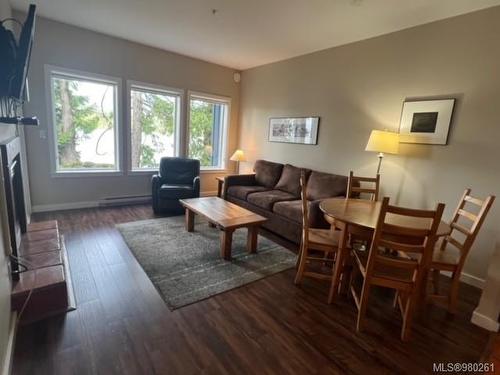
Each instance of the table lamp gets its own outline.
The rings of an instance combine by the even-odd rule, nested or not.
[[[236,161],[237,163],[237,172],[239,175],[240,171],[240,162],[243,161],[243,162],[247,160],[245,156],[243,151],[241,149],[237,149],[230,158],[231,161]]]
[[[384,130],[385,131],[377,130],[372,130],[367,144],[365,150],[366,151],[379,152],[378,156],[379,160],[378,164],[377,173],[378,175],[380,173],[381,163],[385,153],[393,154],[397,154],[399,150],[399,133],[392,132]]]

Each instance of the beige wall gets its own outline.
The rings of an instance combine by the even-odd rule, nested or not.
[[[402,103],[407,98],[432,97],[456,97],[458,101],[447,146],[413,145],[402,145],[400,156],[386,156],[382,168],[382,182],[383,194],[392,197],[393,202],[414,207],[431,207],[439,201],[447,203],[446,218],[450,216],[464,188],[471,187],[476,195],[500,194],[499,162],[500,158],[500,6],[486,10],[331,49],[244,71],[242,79],[240,129],[240,147],[247,151],[252,162],[258,157],[346,175],[351,169],[360,174],[376,174],[377,154],[364,152],[371,129],[398,129]],[[266,140],[269,116],[305,116],[320,115],[319,145],[313,146],[271,143]],[[495,250],[500,248],[499,238],[500,202],[497,203],[486,222],[466,265],[465,272],[476,277],[484,279],[489,258]]]
[[[40,138],[39,130],[48,130],[46,91],[44,79],[44,65],[49,64],[61,67],[122,78],[125,89],[127,79],[171,87],[204,92],[232,97],[229,148],[230,153],[237,145],[237,125],[239,105],[239,85],[233,82],[233,70],[209,63],[75,27],[38,17],[35,41],[29,73],[31,100],[25,107],[26,113],[37,115],[40,120],[40,127],[27,129],[27,142],[31,187],[31,199],[34,207],[79,202],[94,202],[105,197],[150,194],[150,184],[151,174],[134,176],[63,178],[50,177],[49,140]],[[211,192],[216,190],[215,173],[202,174],[201,183],[202,191]],[[126,118],[126,109],[124,104],[122,118]],[[121,102],[126,103],[125,93]],[[230,167],[235,168],[232,162]]]

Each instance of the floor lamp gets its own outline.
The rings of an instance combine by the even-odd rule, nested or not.
[[[399,153],[399,134],[394,132],[377,130],[372,130],[367,144],[365,150],[366,151],[378,152],[378,158],[379,158],[377,170],[377,174],[380,174],[380,170],[383,157],[384,157],[384,153],[395,154]]]

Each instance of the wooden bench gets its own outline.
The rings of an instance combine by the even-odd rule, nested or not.
[[[57,220],[28,224],[26,233],[22,235],[19,256],[20,262],[28,268],[19,274],[19,280],[13,282],[11,309],[19,311],[25,306],[20,321],[25,324],[57,314],[73,310],[75,306],[67,257],[63,236],[60,235]]]

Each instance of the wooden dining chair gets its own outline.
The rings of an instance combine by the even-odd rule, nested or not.
[[[348,182],[347,193],[347,198],[353,198],[360,197],[360,194],[369,194],[371,201],[377,201],[379,192],[380,182],[380,174],[377,174],[376,177],[368,177],[354,176],[353,171],[350,171]]]
[[[361,198],[361,194],[368,194],[371,201],[377,201],[379,192],[380,182],[380,174],[377,174],[376,177],[366,177],[354,176],[353,171],[350,171],[348,182],[347,194],[346,198]],[[349,234],[351,246],[360,246],[365,248],[369,248],[372,240],[373,231],[360,227],[352,227]]]
[[[338,248],[339,232],[326,229],[309,228],[309,204],[307,200],[307,188],[305,172],[302,171],[300,181],[301,186],[302,212],[302,236],[299,254],[297,271],[295,279],[295,284],[300,284],[304,276],[331,281],[333,273],[334,267],[328,269],[330,273],[326,273],[305,269],[313,263],[334,263]]]
[[[450,224],[452,231],[449,235],[445,237],[441,243],[437,245],[433,255],[433,259],[431,264],[432,274],[433,293],[427,296],[430,300],[447,305],[448,310],[451,314],[456,312],[461,273],[467,256],[488,213],[496,197],[492,195],[483,200],[474,197],[470,195],[471,189],[466,189],[456,209]],[[451,286],[447,294],[440,294],[439,282],[441,270],[451,272]],[[474,213],[469,209],[475,206]]]
[[[377,201],[379,192],[380,180],[380,175],[378,174],[374,177],[366,177],[354,176],[354,172],[350,170],[347,187],[346,194],[346,198],[360,198],[362,194],[369,194],[371,201]],[[329,216],[325,215],[325,219],[334,229],[335,225],[335,220]],[[367,235],[364,231],[361,235]],[[371,235],[371,231],[367,234]]]
[[[358,312],[356,328],[358,332],[362,330],[365,318],[371,287],[378,286],[396,290],[395,304],[400,310],[402,318],[401,340],[406,341],[409,337],[413,314],[420,295],[420,289],[424,284],[427,267],[429,265],[436,239],[436,234],[444,208],[444,204],[438,204],[435,210],[421,210],[405,208],[389,205],[389,197],[383,199],[380,213],[375,230],[371,247],[369,251],[352,250],[353,260],[353,274],[350,287]],[[359,296],[352,280],[358,275],[362,275],[363,281],[361,295]],[[386,220],[390,214],[392,219],[391,224]],[[395,224],[395,218],[402,224]]]

